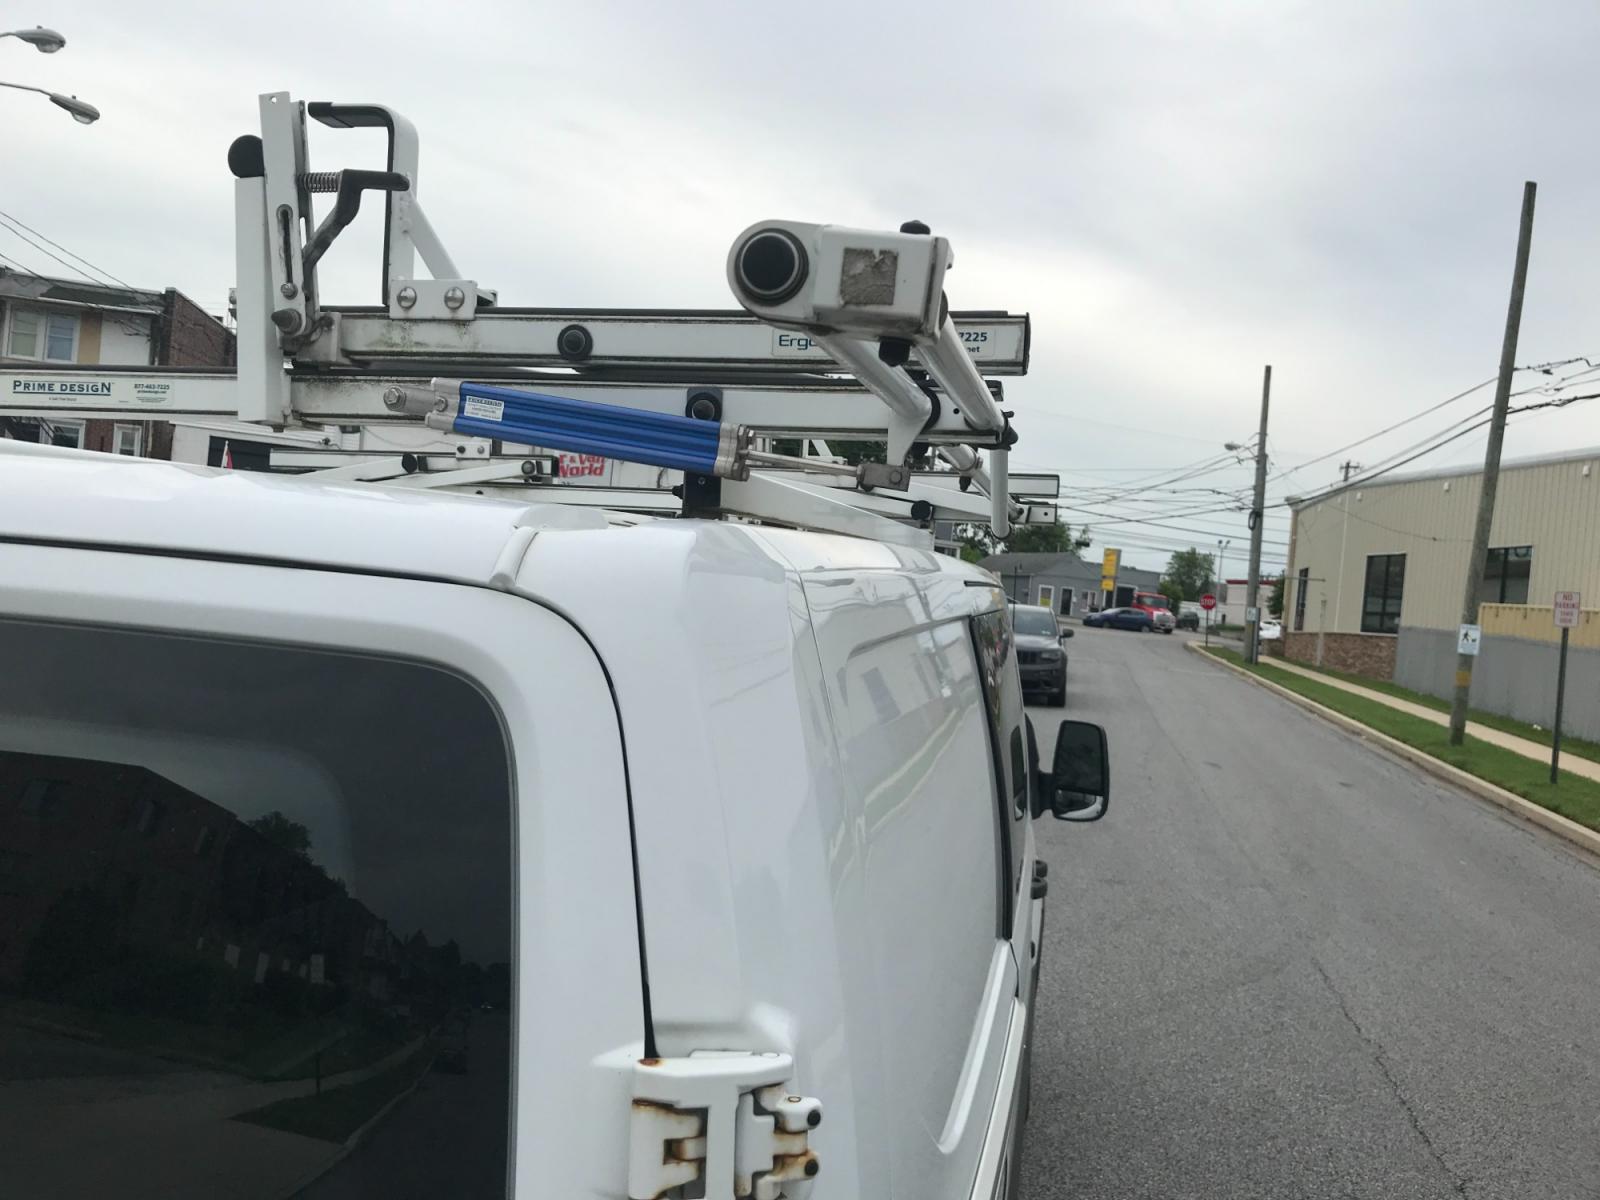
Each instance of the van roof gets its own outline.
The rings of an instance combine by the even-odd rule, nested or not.
[[[605,514],[589,507],[258,472],[209,468],[0,440],[0,539],[296,564],[488,584],[516,530],[606,530],[610,524]],[[801,573],[837,569],[938,571],[993,583],[990,573],[947,556],[855,538],[761,527],[750,542]],[[618,537],[649,535],[652,526],[683,531],[683,521],[645,521],[633,530],[615,529]]]

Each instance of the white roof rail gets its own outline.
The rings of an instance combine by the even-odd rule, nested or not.
[[[913,221],[889,233],[779,220],[754,224],[734,239],[727,260],[728,282],[744,311],[502,308],[495,290],[462,276],[424,213],[418,195],[419,142],[408,121],[382,105],[309,104],[273,92],[260,97],[261,133],[238,138],[227,155],[235,180],[238,371],[62,366],[0,367],[0,415],[223,420],[299,436],[273,458],[313,462],[324,450],[351,455],[347,439],[308,445],[306,430],[422,421],[439,435],[407,463],[358,453],[332,464],[340,477],[403,479],[411,486],[466,486],[525,478],[542,451],[596,454],[683,471],[681,506],[697,514],[725,511],[828,529],[850,524],[837,510],[854,502],[862,518],[851,531],[884,538],[887,524],[926,526],[933,511],[990,524],[1000,536],[1027,511],[1010,499],[1005,461],[1014,438],[998,378],[1027,372],[1031,332],[1026,314],[951,311],[943,285],[954,260],[949,242]],[[335,307],[321,296],[317,266],[369,194],[385,208],[380,307]],[[390,142],[386,171],[312,171],[306,136],[307,116],[334,128],[382,128]],[[849,466],[775,453],[773,442],[792,437],[808,442],[882,441],[885,460]],[[916,480],[916,471],[932,450],[964,481],[958,500]],[[319,222],[312,202],[327,193],[335,199]],[[433,484],[439,467],[453,467],[453,484]],[[433,278],[414,274],[417,257]]]

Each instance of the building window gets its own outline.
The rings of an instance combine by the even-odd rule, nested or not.
[[[82,448],[85,428],[84,422],[59,420],[43,421],[39,421],[39,440],[42,444],[73,448]]]
[[[1297,573],[1294,610],[1294,622],[1293,627],[1295,632],[1303,632],[1305,622],[1306,594],[1309,581],[1309,567],[1303,567]]]
[[[68,315],[13,309],[11,313],[7,352],[11,357],[66,362],[75,361],[78,327],[78,318]]]
[[[1054,589],[1053,585],[1040,585],[1038,592],[1038,604],[1043,607],[1050,609],[1054,607]]]
[[[1403,593],[1406,555],[1402,554],[1368,556],[1367,563],[1361,622],[1361,632],[1393,634],[1398,631]]]
[[[1479,598],[1481,603],[1527,604],[1533,546],[1489,548]]]
[[[138,457],[142,454],[142,427],[135,424],[118,424],[114,426],[113,450],[114,454]]]

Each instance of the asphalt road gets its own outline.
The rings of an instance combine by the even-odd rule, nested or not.
[[[1050,888],[1023,1197],[1267,1198],[1600,1198],[1600,868],[1578,854],[1184,650],[1185,634],[1169,637],[1080,629],[1070,643],[1068,715],[1107,725],[1113,758],[1111,810],[1099,824],[1036,823]],[[1030,709],[1047,757],[1061,709]]]

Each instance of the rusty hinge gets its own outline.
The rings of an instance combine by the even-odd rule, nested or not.
[[[800,1200],[819,1169],[819,1161],[809,1145],[809,1132],[821,1123],[821,1102],[794,1093],[788,1086],[793,1070],[792,1057],[778,1052],[699,1051],[682,1058],[641,1059],[635,1065],[629,1157],[629,1200],[657,1200],[673,1189],[699,1182],[706,1200]]]

